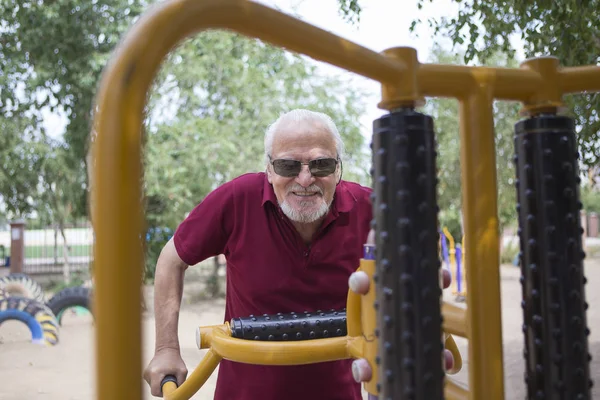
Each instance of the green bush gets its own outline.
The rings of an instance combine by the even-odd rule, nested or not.
[[[600,191],[586,186],[581,188],[580,197],[581,195],[581,201],[583,205],[584,210],[588,213],[593,212],[600,213]]]
[[[503,247],[500,256],[500,264],[512,264],[514,260],[520,251],[520,247],[518,241],[511,242],[504,246]]]
[[[81,271],[76,271],[71,273],[70,280],[69,282],[65,282],[64,279],[53,279],[49,281],[46,285],[43,285],[45,290],[49,291],[53,293],[57,293],[62,290],[68,287],[74,287],[84,285],[85,281],[89,275],[89,272]]]
[[[173,234],[172,230],[168,228],[152,227],[147,230],[145,245],[145,268],[144,281],[150,283],[154,281],[156,264],[161,251]]]
[[[440,229],[447,228],[450,233],[454,239],[455,243],[460,244],[462,239],[462,230],[460,216],[459,212],[456,210],[442,210],[439,214],[439,219]]]

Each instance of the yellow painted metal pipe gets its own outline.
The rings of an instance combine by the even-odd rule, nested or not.
[[[504,400],[500,287],[499,266],[499,229],[497,211],[497,193],[492,100],[491,88],[483,86],[474,88],[467,98],[460,102],[461,164],[461,177],[465,235],[469,237],[469,245],[465,250],[471,266],[466,272],[469,291],[467,298],[467,329],[469,341],[469,388],[471,399]]]
[[[360,357],[366,359],[372,371],[372,379],[364,384],[365,391],[373,395],[379,394],[377,388],[379,368],[376,359],[378,351],[378,341],[376,333],[377,323],[377,317],[376,310],[374,305],[376,301],[376,285],[373,279],[376,268],[374,260],[361,259],[360,265],[362,270],[366,273],[369,278],[370,284],[368,292],[361,297],[361,316],[360,316],[362,340],[363,347]]]
[[[444,343],[446,349],[452,353],[454,360],[453,366],[450,370],[446,371],[448,374],[453,375],[459,372],[462,368],[462,358],[460,352],[456,343],[452,335],[446,335],[446,339]]]
[[[348,336],[308,341],[280,342],[265,342],[239,339],[233,338],[222,330],[217,328],[212,331],[212,349],[223,358],[244,363],[263,365],[299,365],[320,362],[340,360],[349,358],[348,349]]]
[[[348,292],[347,300],[346,313],[347,317],[346,321],[347,327],[347,336],[354,337],[362,335],[361,316],[361,305],[362,303],[360,295],[350,290]],[[357,270],[357,272],[361,271],[360,266]]]
[[[578,67],[570,67],[564,68],[558,71],[560,89],[563,94],[569,93],[592,92],[600,92],[600,66],[582,66]]]
[[[443,326],[444,332],[462,337],[468,337],[467,316],[467,310],[458,306],[445,302],[442,303]]]
[[[433,97],[440,97],[463,98],[468,95],[474,86],[484,84],[489,87],[494,97],[503,100],[525,100],[534,94],[544,84],[540,75],[533,71],[522,69],[494,67],[476,67],[455,65],[433,64],[420,64],[418,74],[420,91],[423,95]]]
[[[173,384],[168,387],[163,387],[163,392],[165,400],[188,400],[199,390],[212,374],[222,359],[223,358],[211,349],[209,349],[204,356],[201,361],[186,380],[179,388],[175,388]]]
[[[452,379],[447,377],[446,379],[445,392],[444,391],[445,396],[445,400],[464,400],[473,399],[468,389],[456,381]]]

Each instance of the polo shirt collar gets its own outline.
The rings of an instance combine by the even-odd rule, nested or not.
[[[348,190],[345,181],[342,180],[336,187],[333,203],[331,209],[332,213],[336,216],[340,213],[347,213],[352,210],[357,201],[356,197]],[[268,202],[270,202],[277,207],[279,207],[277,199],[272,186],[269,182],[265,172],[264,176],[263,197],[261,205],[263,206]]]

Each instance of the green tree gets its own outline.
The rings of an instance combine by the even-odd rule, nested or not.
[[[360,16],[362,9],[360,5],[358,0],[338,0],[338,4],[340,9],[340,13],[344,19],[351,23],[358,23],[360,20]]]
[[[44,144],[40,142],[40,134],[36,129],[38,122],[35,117],[22,117],[9,114],[5,117],[0,117],[0,166],[0,198],[4,207],[4,215],[5,219],[27,218],[35,209],[37,195],[39,188],[39,170],[42,164],[45,150]]]
[[[94,0],[82,2],[77,0],[0,0],[0,95],[0,109],[4,115],[10,113],[16,116],[32,113],[39,117],[42,109],[47,108],[51,111],[62,111],[68,120],[64,140],[67,145],[63,160],[65,166],[79,175],[65,183],[72,185],[68,190],[78,197],[73,204],[73,212],[79,215],[86,215],[86,166],[87,140],[90,128],[91,105],[96,92],[98,78],[116,44],[146,3],[141,0]],[[40,131],[40,119],[38,119],[33,131]]]
[[[597,65],[600,61],[600,1],[592,0],[583,2],[578,0],[546,1],[536,0],[527,2],[514,0],[501,2],[492,1],[465,2],[454,0],[461,5],[457,16],[447,16],[433,22],[437,33],[451,38],[454,44],[466,44],[465,62],[476,60],[481,63],[487,63],[494,54],[502,52],[514,57],[515,50],[509,38],[517,36],[522,40],[526,58],[547,55],[557,56],[563,66]],[[565,96],[566,103],[579,128],[578,141],[584,167],[588,168],[597,165],[600,160],[600,153],[597,149],[600,138],[600,121],[598,114],[600,107],[600,94],[578,94]],[[421,4],[432,0],[419,0]]]
[[[474,1],[454,0],[459,6],[458,14],[445,16],[438,19],[429,18],[426,22],[434,29],[436,38],[450,38],[453,44],[460,48],[465,47],[463,63],[491,64],[494,55],[503,53],[514,59],[516,51],[510,39],[517,38],[523,43],[526,58],[549,55],[557,57],[563,66],[598,65],[600,61],[600,0],[565,0],[557,1],[535,0],[526,1],[518,0],[499,1],[493,0]],[[593,172],[600,161],[600,152],[598,148],[600,137],[600,95],[596,93],[589,94],[565,95],[565,101],[570,114],[575,118],[578,129],[578,143],[582,158],[583,168]],[[340,11],[344,18],[352,23],[358,23],[363,4],[369,0],[338,0]],[[434,4],[432,0],[418,0],[417,7],[422,10],[428,5]],[[409,27],[413,33],[422,22],[418,16]]]

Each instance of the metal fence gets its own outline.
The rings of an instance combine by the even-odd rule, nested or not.
[[[29,274],[58,274],[68,272],[87,271],[93,260],[93,246],[94,242],[93,231],[89,223],[82,223],[66,227],[63,232],[56,226],[51,226],[41,229],[30,229],[25,226],[24,245],[24,261],[23,272]],[[8,267],[11,241],[10,230],[0,231],[0,254],[2,258],[0,266]]]

